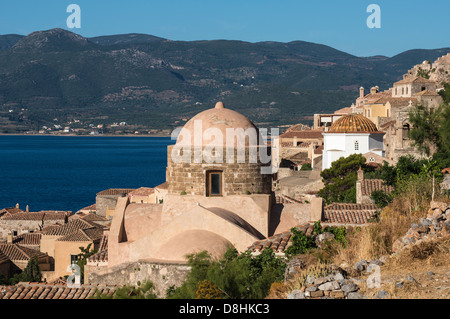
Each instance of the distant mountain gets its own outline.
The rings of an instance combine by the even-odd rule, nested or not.
[[[357,57],[324,45],[300,41],[286,43],[274,42],[251,43],[242,41],[219,40],[207,41],[171,41],[146,34],[128,34],[86,38],[62,29],[34,32],[25,37],[13,35],[0,36],[0,130],[15,124],[25,129],[36,129],[44,125],[54,124],[56,117],[61,125],[74,118],[93,124],[105,124],[124,121],[134,124],[158,128],[170,128],[182,124],[185,119],[221,100],[229,107],[245,114],[256,123],[267,123],[274,125],[305,122],[305,118],[315,113],[328,112],[350,105],[358,95],[360,86],[369,87],[377,85],[382,89],[387,89],[414,65],[426,60],[431,60],[450,52],[450,48],[433,50],[411,50],[390,58],[381,56],[369,57]]]
[[[133,33],[131,34],[111,35],[107,36],[103,36],[88,38],[91,42],[102,45],[119,45],[124,44],[145,43],[149,43],[166,40],[166,39],[150,35]]]

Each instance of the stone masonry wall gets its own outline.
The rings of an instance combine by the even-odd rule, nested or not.
[[[147,280],[152,282],[155,286],[155,293],[161,298],[165,297],[166,290],[172,286],[178,287],[183,283],[191,267],[184,264],[146,261],[145,259],[140,261],[118,265],[113,267],[100,269],[100,266],[95,269],[91,269],[86,265],[85,272],[88,283],[92,285],[118,285],[116,286],[130,285],[137,286],[138,282],[142,283]]]
[[[209,163],[204,157],[202,163],[194,163],[194,158],[195,150],[191,152],[191,163],[175,163],[172,159],[172,152],[173,146],[168,146],[168,158],[167,177],[169,194],[179,194],[182,192],[192,195],[206,195],[206,180],[208,171],[218,170],[223,172],[223,186],[222,184],[223,195],[242,195],[248,193],[270,194],[271,190],[272,175],[260,173],[263,166],[259,160],[254,163],[249,163],[249,149],[247,148],[245,152],[245,159],[244,163],[237,163],[237,153],[236,149],[230,149],[234,154],[234,163],[220,163]],[[222,151],[226,160],[226,149]]]

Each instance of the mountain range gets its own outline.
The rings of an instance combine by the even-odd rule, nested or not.
[[[96,125],[123,121],[149,128],[173,128],[200,111],[212,107],[219,99],[228,107],[243,113],[257,124],[284,125],[307,122],[314,113],[330,112],[350,105],[359,94],[359,86],[369,88],[378,84],[381,90],[387,89],[414,65],[426,60],[433,60],[450,52],[450,48],[430,50],[417,49],[404,52],[392,57],[379,56],[369,57],[358,57],[321,44],[299,41],[286,43],[276,42],[250,42],[227,40],[189,41],[173,41],[146,34],[124,34],[87,38],[63,29],[32,32],[28,35],[0,35],[0,133],[35,129],[57,122],[63,124],[75,119]]]

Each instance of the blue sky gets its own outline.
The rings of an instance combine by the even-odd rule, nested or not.
[[[25,35],[38,30],[45,30],[57,27],[67,29],[86,37],[127,33],[145,33],[175,40],[197,40],[228,39],[254,42],[263,41],[276,41],[285,42],[300,40],[328,45],[337,49],[359,56],[383,55],[392,56],[410,49],[431,49],[449,47],[450,20],[448,16],[450,9],[450,0],[431,0],[427,1],[409,0],[313,0],[308,1],[296,0],[131,0],[124,1],[111,0],[16,0],[0,2],[0,34],[16,33]],[[67,17],[71,14],[65,11],[69,4],[78,4],[81,9],[81,29],[69,29],[66,24]],[[378,4],[381,10],[381,28],[371,29],[367,27],[366,21],[370,14],[365,11],[370,4]]]

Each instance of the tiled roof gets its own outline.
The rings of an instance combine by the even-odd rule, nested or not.
[[[279,255],[283,255],[285,251],[292,243],[292,239],[293,235],[290,230],[279,234],[274,235],[265,239],[254,242],[248,249],[253,253],[251,254],[257,254],[263,251],[264,249],[269,248],[273,249],[275,253]],[[313,224],[306,223],[306,224],[301,225],[294,227],[298,230],[300,230],[307,235],[311,235],[314,227]]]
[[[321,145],[319,146],[314,150],[314,154],[322,154],[324,147],[325,146]]]
[[[0,299],[87,299],[92,296],[98,291],[101,293],[109,295],[113,295],[117,287],[113,286],[104,286],[82,285],[78,288],[69,288],[66,283],[51,285],[43,283],[22,283],[17,285],[4,287],[0,288]]]
[[[377,128],[375,124],[371,120],[367,118],[362,115],[356,114],[349,114],[339,118],[339,119],[334,122],[330,128],[328,133],[342,133],[363,132],[377,132]]]
[[[119,196],[123,194],[127,194],[135,190],[136,189],[109,189],[102,191],[96,194],[97,195],[119,195]]]
[[[300,123],[292,126],[287,129],[286,132],[297,131],[297,132],[300,131],[311,130],[311,128],[304,124]]]
[[[410,102],[410,100],[413,104],[417,104],[418,102],[419,101],[415,98],[409,97],[391,97],[389,98],[382,98],[373,102],[373,104],[383,104],[383,105],[389,102],[391,106],[398,107],[404,106],[408,106]]]
[[[368,220],[374,215],[378,208],[375,204],[364,204],[342,203],[334,203],[324,207],[324,213],[323,211],[322,221],[325,223],[352,224],[363,224],[368,223]]]
[[[96,204],[92,204],[92,205],[85,207],[79,210],[80,211],[96,211]]]
[[[25,220],[42,221],[44,217],[44,213],[38,212],[20,212],[10,215],[5,215],[0,218],[2,220]]]
[[[1,216],[6,213],[13,214],[20,212],[24,212],[23,210],[15,207],[11,207],[9,208],[5,208],[1,210],[0,211],[0,216]]]
[[[0,253],[0,264],[2,264],[6,262],[9,262],[10,260],[7,255],[5,255],[1,250]]]
[[[346,107],[342,108],[334,112],[334,114],[347,114],[352,113],[352,108],[350,107]]]
[[[90,227],[92,228],[88,228],[80,229],[72,233],[62,237],[57,240],[58,241],[84,242],[96,241],[101,239],[103,235],[103,229],[98,227]]]
[[[281,135],[280,134],[280,138],[295,138],[293,137],[301,138],[318,139],[322,139],[323,137],[322,133],[324,132],[320,130],[304,130],[302,131],[289,131]]]
[[[108,221],[108,219],[100,215],[98,215],[94,213],[90,213],[80,218],[86,221],[93,222],[103,222]]]
[[[403,79],[399,81],[394,83],[394,85],[404,84],[415,83],[435,83],[434,81],[421,77],[408,77],[405,79]]]
[[[79,230],[80,229],[90,228],[94,226],[96,226],[102,228],[102,226],[97,224],[94,222],[88,221],[81,219],[73,219],[68,222],[68,223],[54,227],[49,227],[45,229],[42,231],[44,235],[61,236],[65,236],[73,233]]]
[[[380,191],[380,190],[386,193],[387,194],[391,193],[393,191],[393,187],[391,186],[385,185],[384,181],[380,179],[365,179],[361,181],[361,187],[362,195],[370,195],[375,191]]]
[[[42,233],[37,232],[35,233],[25,233],[14,237],[12,242],[16,244],[24,245],[27,246],[31,245],[32,246],[39,246],[42,237]]]
[[[381,125],[380,128],[384,129],[396,123],[396,120],[392,120],[390,121],[389,121]]]
[[[129,193],[128,192],[128,196],[146,196],[150,195],[154,193],[154,189],[152,188],[145,187],[141,187],[141,188],[135,190]]]
[[[168,182],[165,182],[161,184],[155,187],[155,188],[164,189],[168,189]]]
[[[88,262],[94,262],[92,263],[101,262],[107,262],[108,260],[108,237],[107,235],[103,235],[102,239],[101,239],[99,247],[99,251],[95,254],[88,258]]]
[[[51,211],[29,212],[25,212],[21,211],[23,212],[18,212],[10,215],[6,214],[0,218],[2,220],[30,220],[34,221],[53,220],[65,220],[66,216],[70,215],[71,213],[72,212],[58,211]]]
[[[17,244],[13,244],[3,243],[4,244],[0,244],[0,251],[7,256],[10,260],[15,261],[26,261],[30,259],[35,256],[41,257],[46,256],[48,255],[46,254],[41,252],[33,249],[22,246]]]
[[[441,96],[435,91],[428,90],[424,90],[422,91],[413,95],[417,96]]]

